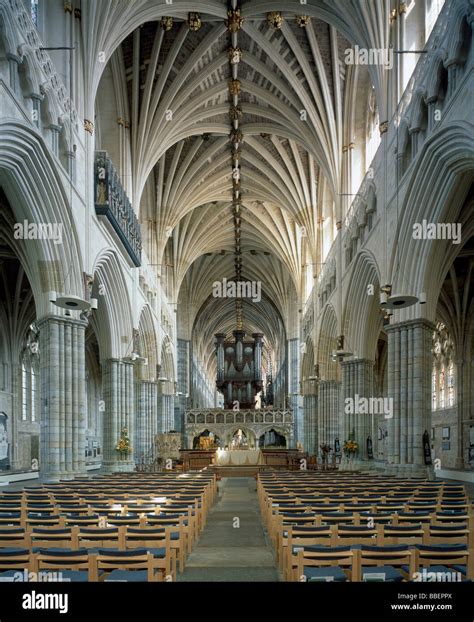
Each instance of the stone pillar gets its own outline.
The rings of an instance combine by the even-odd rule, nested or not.
[[[62,478],[72,478],[77,475],[85,475],[85,465],[85,330],[88,322],[81,320],[74,320],[63,317],[47,317],[37,322],[39,333],[41,398],[40,415],[41,428],[40,467],[42,478],[49,480],[56,480]]]
[[[312,455],[317,453],[318,447],[317,407],[318,396],[313,394],[304,396],[304,447],[305,451]]]
[[[288,339],[288,395],[289,393],[288,405],[293,414],[294,428],[294,442],[304,444],[304,411],[302,401],[300,398],[300,389],[299,376],[300,364],[299,357],[300,351],[298,338]]]
[[[464,469],[464,461],[463,457],[464,451],[464,435],[463,410],[464,400],[462,396],[463,392],[464,379],[463,376],[464,374],[463,357],[458,355],[456,362],[456,391],[455,406],[457,414],[457,443],[455,463],[454,467],[457,469]],[[468,399],[466,404],[469,404]],[[468,468],[469,464],[465,466]]]
[[[135,384],[136,408],[136,417],[134,449],[135,460],[139,463],[149,463],[153,461],[154,457],[154,445],[155,437],[158,431],[158,413],[157,390],[157,383],[149,381],[137,381]]]
[[[424,476],[432,474],[432,467],[424,466],[423,433],[431,430],[431,407],[432,337],[435,326],[426,320],[418,319],[387,326],[388,342],[388,396],[393,399],[393,417],[388,420],[388,472],[405,476]]]
[[[174,395],[168,393],[163,382],[158,389],[158,432],[166,433],[174,429]]]
[[[104,458],[102,466],[106,472],[121,471],[133,471],[135,466],[134,454],[136,449],[133,445],[134,440],[135,410],[134,387],[134,368],[133,363],[124,362],[116,359],[110,359],[103,362],[102,367],[104,409]],[[132,450],[128,455],[121,455],[115,449],[116,445],[120,438],[123,427],[127,428]]]
[[[190,360],[191,344],[189,340],[178,339],[178,362],[177,366],[178,378],[177,415],[175,419],[175,429],[182,433],[182,443],[184,443],[184,420],[190,393]],[[223,371],[223,352],[222,354],[222,373]]]
[[[326,443],[334,448],[334,442],[337,436],[341,441],[340,434],[339,397],[340,389],[340,383],[334,380],[324,380],[319,382],[319,390],[317,402],[317,447],[319,451],[319,444]]]
[[[341,363],[342,372],[341,405],[343,437],[342,442],[353,436],[359,446],[357,458],[363,461],[367,460],[367,437],[372,434],[373,427],[372,423],[373,413],[372,400],[374,391],[373,386],[374,361],[363,359],[354,359]]]

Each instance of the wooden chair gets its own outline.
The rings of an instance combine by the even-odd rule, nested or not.
[[[415,571],[421,574],[421,579],[417,574],[416,579],[423,581],[423,576],[427,576],[427,573],[435,573],[435,578],[424,579],[431,581],[459,581],[474,580],[474,551],[468,549],[465,544],[441,544],[436,545],[416,545],[414,553],[415,567]]]
[[[69,527],[47,527],[33,526],[28,529],[30,544],[34,553],[36,548],[59,547],[74,549],[78,549],[77,534],[76,529]]]
[[[326,546],[333,545],[334,535],[334,528],[330,526],[309,526],[289,525],[286,529],[284,524],[281,533],[280,552],[279,557],[281,570],[285,581],[289,581],[293,580],[294,572],[297,566],[297,555],[300,549],[310,546]]]
[[[128,549],[137,548],[141,548],[145,549],[153,555],[156,568],[163,574],[163,580],[170,576],[174,582],[176,578],[176,561],[177,553],[179,554],[180,570],[184,571],[184,543],[177,547],[172,545],[170,528],[164,527],[146,527],[136,528],[130,527],[124,529],[124,548]]]
[[[361,545],[360,549],[356,549],[355,552],[359,569],[357,573],[361,581],[380,581],[397,582],[410,580],[413,575],[415,568],[415,563],[414,556],[408,546],[404,545],[390,546],[373,546]]]
[[[124,548],[123,527],[107,527],[103,528],[99,527],[90,527],[78,526],[75,528],[77,536],[77,545],[82,548],[90,548],[95,549],[99,547],[102,548]]]
[[[19,572],[23,577],[26,569],[28,573],[35,570],[35,566],[34,561],[29,549],[17,547],[12,548],[0,548],[0,568],[2,580],[10,580],[14,581]]]
[[[100,549],[95,559],[96,569],[96,573],[100,578],[101,581],[140,582],[150,582],[159,581],[161,573],[155,573],[155,561],[152,554],[145,549],[125,550],[114,550]]]
[[[390,525],[379,525],[377,543],[380,546],[388,546],[404,544],[415,545],[413,544],[422,543],[425,537],[424,525],[419,524]]]
[[[60,573],[59,576],[61,581],[86,582],[98,582],[98,574],[94,555],[89,553],[86,549],[73,550],[69,549],[41,549],[34,555],[36,569],[38,573],[51,571]]]
[[[31,543],[28,531],[22,527],[14,526],[6,526],[0,525],[0,547],[16,547],[30,549]]]
[[[356,559],[354,551],[349,547],[345,546],[335,547],[312,546],[300,549],[297,554],[297,561],[296,568],[293,572],[293,581],[314,581],[323,582],[332,581],[337,582],[354,581],[358,579]]]

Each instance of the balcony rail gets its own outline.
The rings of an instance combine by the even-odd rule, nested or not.
[[[122,186],[119,176],[112,163],[106,151],[96,151],[95,156],[95,211],[98,216],[105,216],[112,226],[128,253],[133,263],[138,268],[141,264],[141,258],[142,242],[140,225],[130,202]]]

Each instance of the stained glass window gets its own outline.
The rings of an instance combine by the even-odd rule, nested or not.
[[[455,405],[455,368],[453,360],[454,354],[454,345],[446,327],[442,322],[438,322],[435,330],[433,334],[433,342],[432,349],[433,359],[432,382],[432,410],[450,408]]]
[[[31,414],[31,421],[34,422],[36,421],[36,410],[37,388],[37,372],[33,364],[30,372],[30,392],[31,406],[30,410]]]
[[[21,408],[21,417],[23,421],[30,421],[35,422],[37,418],[38,381],[39,379],[38,357],[31,353],[30,349],[26,348],[23,355],[21,371],[21,393],[22,397]]]
[[[451,360],[448,370],[447,378],[448,396],[448,407],[454,406],[454,364]]]
[[[445,370],[444,366],[441,370],[439,377],[439,405],[440,409],[445,408],[445,388],[446,390],[445,381]]]
[[[22,368],[22,420],[27,420],[28,414],[28,394],[29,376],[27,367],[25,363],[23,363]]]

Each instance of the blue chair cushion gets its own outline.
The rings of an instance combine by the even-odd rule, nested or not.
[[[366,575],[385,574],[385,582],[399,582],[403,581],[403,576],[401,572],[396,568],[392,566],[388,566],[366,567],[363,566],[361,569],[361,577],[363,581],[371,580],[363,577]]]
[[[430,545],[423,545],[421,544],[415,545],[417,549],[421,551],[432,552],[444,552],[451,551],[454,553],[462,552],[466,551],[466,545],[461,543],[450,544],[448,543],[440,543],[442,544]]]
[[[337,566],[335,567],[304,567],[304,575],[307,581],[318,581],[325,582],[323,581],[346,582],[348,579],[342,568]]]
[[[117,570],[110,572],[104,582],[147,582],[148,578],[147,571],[145,570],[137,570],[133,571],[125,570]]]
[[[55,547],[48,548],[42,547],[34,547],[33,552],[37,552],[43,554],[51,556],[64,557],[74,557],[78,555],[85,555],[89,553],[88,549],[82,548],[75,550],[67,548]]]
[[[23,548],[9,547],[3,547],[1,548],[0,549],[0,556],[12,556],[25,555],[30,554],[28,550]]]

